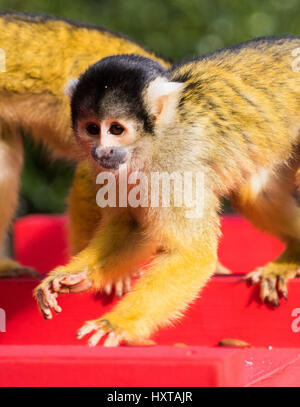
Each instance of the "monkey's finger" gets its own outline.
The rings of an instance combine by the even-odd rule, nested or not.
[[[270,278],[265,278],[261,280],[260,287],[260,297],[263,303],[264,302],[269,302],[274,305],[278,306],[280,302],[276,288],[276,278],[274,277],[268,277]]]
[[[112,283],[107,283],[104,288],[105,293],[108,295],[110,295],[112,291]]]
[[[57,313],[59,313],[63,310],[61,308],[57,303],[57,299],[56,301],[57,295],[58,294],[50,292],[49,288],[48,287],[44,289],[44,298],[45,298],[48,305],[50,307]]]
[[[38,302],[38,306],[43,315],[45,319],[50,319],[52,318],[52,314],[51,310],[44,297],[43,292],[41,289],[39,289],[36,294],[37,302]]]
[[[261,269],[258,269],[254,271],[249,273],[242,279],[247,280],[251,282],[251,284],[255,284],[259,283],[261,276]]]
[[[61,286],[60,282],[60,278],[57,278],[53,279],[51,284],[52,286],[52,290],[55,292],[60,292]]]
[[[94,330],[95,330],[99,327],[98,326],[95,322],[90,322],[85,323],[79,330],[76,335],[78,339],[80,339]]]
[[[75,274],[72,274],[65,276],[60,279],[61,284],[65,285],[69,285],[71,286],[75,285],[79,283],[83,280],[87,279],[87,277],[86,273],[79,273]]]
[[[271,304],[277,307],[279,306],[280,302],[279,296],[277,291],[276,289],[271,291],[270,291],[269,295],[267,299]]]
[[[125,277],[124,282],[124,293],[126,293],[130,291],[131,289],[131,279],[128,275],[128,277]]]
[[[278,281],[278,290],[282,295],[285,299],[286,300],[288,300],[288,294],[287,283],[285,277],[281,276],[279,276]]]
[[[52,285],[53,290],[61,294],[70,293],[76,293],[88,290],[92,287],[92,282],[90,281],[85,273],[80,273],[77,275],[72,275],[61,278],[57,278],[53,280]]]
[[[82,292],[88,290],[92,287],[92,282],[86,279],[87,280],[83,280],[73,286],[69,286],[69,293],[77,293]]]
[[[123,294],[123,280],[121,279],[122,280],[118,280],[115,284],[115,293],[116,297],[121,297]]]
[[[91,348],[92,347],[96,346],[101,339],[107,332],[104,330],[98,330],[95,334],[91,336],[92,337],[88,340],[88,344]]]
[[[60,284],[65,287],[69,287],[72,293],[84,291],[92,287],[92,283],[87,276],[86,272],[80,272],[82,273],[73,274],[66,276],[61,279]]]
[[[268,285],[266,280],[264,279],[263,279],[260,284],[260,291],[259,295],[262,302],[265,302],[265,300],[268,295]]]
[[[43,291],[43,296],[45,304],[51,307],[55,306],[56,300],[54,296],[53,297],[51,293],[48,288],[49,287],[45,287]]]
[[[115,347],[119,345],[122,341],[122,335],[118,334],[118,335],[114,332],[110,332],[107,338],[104,342],[104,346],[107,347]]]
[[[60,313],[62,310],[62,309],[58,304],[56,299],[57,295],[58,294],[54,295],[52,293],[52,295],[51,299],[52,297],[51,307],[56,313]]]

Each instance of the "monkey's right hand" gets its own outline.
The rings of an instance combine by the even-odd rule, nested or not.
[[[64,267],[62,267],[57,269],[44,279],[38,287],[34,291],[34,295],[37,301],[39,307],[45,319],[52,319],[52,310],[59,314],[62,310],[57,302],[57,298],[59,294],[83,292],[91,288],[92,284],[85,272],[70,274],[64,273]]]

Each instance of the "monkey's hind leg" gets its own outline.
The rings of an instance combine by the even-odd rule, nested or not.
[[[0,181],[0,278],[6,278],[24,276],[30,276],[35,277],[40,275],[30,268],[22,266],[17,262],[9,258],[4,256],[4,244],[7,233],[9,227],[17,205],[20,179],[23,162],[23,154],[22,141],[20,135],[0,121],[0,166],[1,170]]]
[[[281,294],[286,300],[288,292],[287,285],[288,280],[298,275],[300,268],[300,210],[292,194],[288,182],[283,178],[276,181],[273,180],[257,193],[255,194],[251,185],[247,185],[242,188],[239,194],[234,196],[232,200],[233,206],[256,226],[263,231],[278,237],[281,240],[286,243],[286,247],[282,254],[273,261],[261,267],[248,274],[245,278],[253,284],[259,284],[260,288],[260,299],[264,302],[268,302],[275,306],[279,306]]]
[[[286,249],[280,256],[273,261],[262,267],[260,267],[246,275],[245,279],[249,281],[253,284],[260,284],[260,297],[263,302],[269,302],[277,307],[281,301],[279,297],[280,293],[287,301],[288,297],[287,281],[293,278],[300,274],[300,242],[297,240],[292,240],[287,243]]]

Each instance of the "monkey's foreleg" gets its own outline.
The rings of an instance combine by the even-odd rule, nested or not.
[[[104,346],[116,346],[123,342],[135,343],[147,339],[160,327],[165,326],[182,316],[189,303],[195,299],[199,291],[214,272],[216,264],[216,251],[213,244],[209,247],[206,240],[202,245],[198,240],[197,248],[190,246],[183,251],[179,250],[160,255],[154,260],[147,272],[137,283],[132,291],[123,298],[112,311],[95,320],[86,322],[77,334],[79,339],[90,333],[93,333],[88,342],[90,346],[95,346],[102,337],[106,337]]]
[[[126,213],[118,213],[117,215],[103,220],[87,247],[71,259],[70,263],[65,266],[59,267],[53,270],[41,283],[34,291],[39,307],[46,319],[52,319],[52,314],[51,309],[57,312],[62,311],[57,303],[57,295],[63,293],[71,293],[86,290],[92,287],[99,289],[106,289],[109,284],[117,284],[116,289],[120,288],[120,281],[123,281],[132,271],[137,269],[140,263],[151,254],[152,247],[144,242],[144,236],[128,214]]]
[[[93,236],[101,219],[103,210],[97,204],[95,198],[97,190],[93,174],[88,162],[84,161],[77,165],[71,190],[68,199],[69,231],[69,238],[72,255],[76,255],[82,250],[87,247]],[[107,282],[104,288],[104,292],[108,295],[114,293],[118,298],[131,290],[131,280],[136,276],[134,272],[127,275],[121,277],[117,280],[112,280]]]

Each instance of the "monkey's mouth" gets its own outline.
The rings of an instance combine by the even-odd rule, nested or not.
[[[101,160],[97,160],[97,161],[103,168],[111,170],[118,170],[120,165],[122,164],[127,160],[121,161],[108,160],[103,159],[100,161]]]

